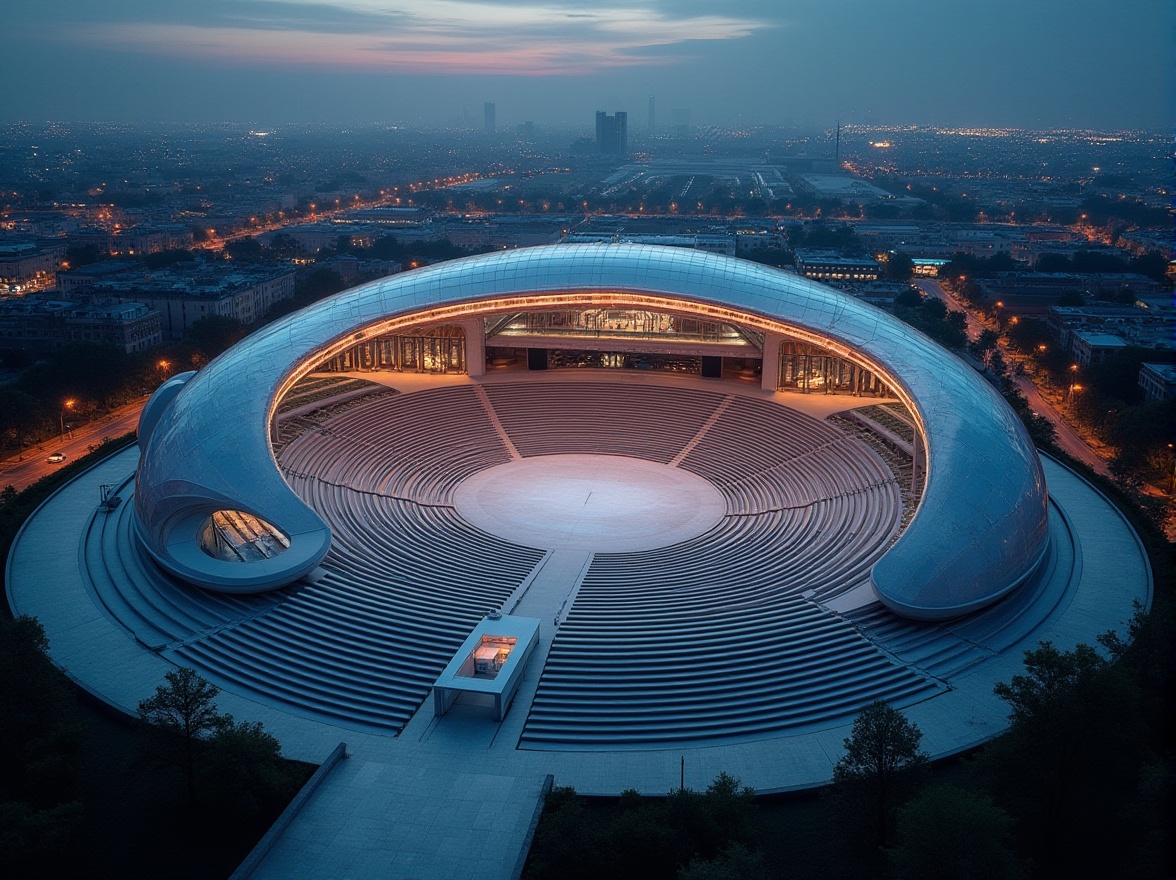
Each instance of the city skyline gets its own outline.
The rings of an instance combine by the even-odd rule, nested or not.
[[[0,68],[15,88],[0,106],[0,121],[210,121],[443,124],[460,121],[482,102],[496,103],[500,131],[521,123],[590,125],[594,110],[641,112],[652,94],[661,106],[689,108],[696,123],[721,125],[804,124],[836,118],[852,123],[930,123],[1031,127],[1160,128],[1170,119],[1168,46],[1173,14],[1169,4],[1146,0],[1125,7],[1091,1],[1024,4],[1003,0],[962,8],[917,0],[882,7],[860,0],[838,5],[757,0],[719,11],[693,0],[598,4],[587,10],[565,0],[505,3],[494,0],[320,0],[216,0],[158,5],[134,0],[112,0],[98,8],[78,0],[49,0],[38,4],[10,4],[0,11],[0,24],[11,38]]]

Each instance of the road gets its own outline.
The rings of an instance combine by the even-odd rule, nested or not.
[[[945,289],[936,281],[928,279],[914,279],[913,283],[926,295],[932,296],[944,301],[950,310],[963,312],[965,316],[968,335],[970,340],[975,340],[984,329],[988,329],[972,312],[956,299],[954,295]]]
[[[1014,381],[1034,412],[1048,419],[1055,426],[1055,439],[1058,446],[1069,455],[1085,463],[1104,476],[1111,476],[1107,461],[1095,451],[1054,406],[1042,396],[1030,378],[1024,375],[1014,375]],[[962,311],[966,317],[969,338],[974,340],[986,326],[975,317],[972,312],[936,281],[927,279],[918,279],[913,282],[927,295],[934,296],[944,301],[951,310]],[[1012,364],[1015,360],[1002,342],[999,347],[1006,363]]]
[[[139,414],[148,398],[145,396],[110,413],[92,422],[81,425],[68,432],[64,444],[58,436],[40,445],[25,449],[23,454],[0,462],[0,486],[11,485],[19,491],[87,453],[90,447],[99,444],[103,438],[114,438],[125,434],[137,428]],[[67,455],[66,461],[61,463],[49,463],[46,458],[52,453],[61,451]]]

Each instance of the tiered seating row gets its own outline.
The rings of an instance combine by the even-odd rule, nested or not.
[[[896,523],[897,499],[891,487],[879,487],[877,491],[846,496],[802,508],[752,516],[728,517],[709,532],[685,542],[639,553],[597,554],[576,600],[578,608],[588,609],[597,593],[602,604],[647,605],[668,614],[667,598],[699,596],[710,602],[761,601],[766,595],[810,593],[825,595],[862,581],[884,550]]]
[[[287,473],[313,476],[341,486],[433,504],[449,503],[454,487],[463,479],[486,468],[509,461],[510,457],[472,386],[456,386],[376,399],[347,409],[318,429],[290,442],[282,451],[280,464]]]
[[[89,575],[97,596],[109,613],[144,644],[155,646],[179,642],[215,628],[228,625],[283,601],[292,590],[287,589],[254,597],[240,597],[203,591],[165,575],[145,554],[133,533],[131,520],[133,505],[126,503],[109,513],[99,513],[88,533],[84,550]],[[129,487],[121,490],[124,497],[130,494]]]
[[[850,716],[873,698],[910,702],[935,693],[940,684],[895,663],[850,625],[808,600],[813,597],[829,597],[866,583],[870,568],[885,551],[898,526],[902,497],[891,472],[868,447],[831,426],[767,401],[735,397],[681,463],[724,491],[731,514],[706,535],[649,552],[597,554],[553,643],[520,743],[527,748],[650,747],[780,732]]]
[[[485,391],[503,427],[522,456],[573,453],[613,454],[669,463],[701,429],[725,397],[721,394],[702,390],[607,383],[485,384]]]
[[[852,715],[873,698],[907,703],[935,694],[939,684],[892,663],[850,626],[798,597],[785,597],[767,609],[749,606],[697,613],[690,620],[681,614],[666,622],[651,613],[628,625],[611,627],[600,621],[586,622],[573,614],[559,629],[519,744],[524,748],[555,749],[664,747],[672,744],[752,737],[798,729]]]
[[[331,523],[334,538],[320,581],[297,592],[272,611],[177,648],[175,654],[214,676],[240,683],[264,697],[350,726],[387,732],[402,727],[428,693],[433,681],[481,617],[501,604],[541,558],[542,552],[514,546],[468,526],[448,508],[430,508],[306,479],[291,478],[292,485]]]
[[[318,408],[296,416],[279,418],[277,428],[277,438],[273,445],[274,454],[280,459],[282,452],[286,446],[305,433],[318,430],[320,426],[342,412],[361,404],[373,404],[378,398],[391,397],[398,393],[395,389],[372,385],[370,390],[363,395],[349,396],[341,400],[332,399]]]

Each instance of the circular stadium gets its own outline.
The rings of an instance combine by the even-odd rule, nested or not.
[[[78,512],[78,589],[92,624],[127,663],[192,666],[308,755],[338,730],[383,749],[471,746],[577,781],[584,792],[656,789],[677,757],[736,773],[760,791],[825,782],[847,727],[862,706],[881,698],[921,723],[933,755],[956,753],[1001,732],[1005,717],[991,685],[1017,672],[1022,651],[1044,637],[1069,645],[1124,623],[1134,601],[1150,602],[1149,569],[1134,534],[1106,499],[1060,464],[1039,458],[1016,416],[975,370],[887,313],[793,274],[701,252],[627,245],[555,245],[468,258],[362,285],[261,329],[200,371],[169,379],[141,415],[138,452],[96,474],[129,503]],[[9,564],[12,607],[43,617],[59,664],[107,702],[133,707],[136,693],[102,661],[48,590],[37,529],[51,526],[53,500],[27,526]],[[508,641],[509,621],[531,621],[534,640]],[[492,680],[505,687],[502,710],[488,711]]]

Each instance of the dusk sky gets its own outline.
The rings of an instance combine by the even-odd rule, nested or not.
[[[648,95],[656,96],[658,123],[668,124],[673,107],[689,108],[693,122],[722,124],[858,122],[1038,127],[1167,128],[1171,121],[1172,0],[734,0],[142,0],[6,0],[0,2],[1,76],[0,121],[376,122],[443,123],[481,119],[483,101],[495,101],[500,129],[522,122],[590,124],[595,109],[629,111],[631,128],[644,127]]]

